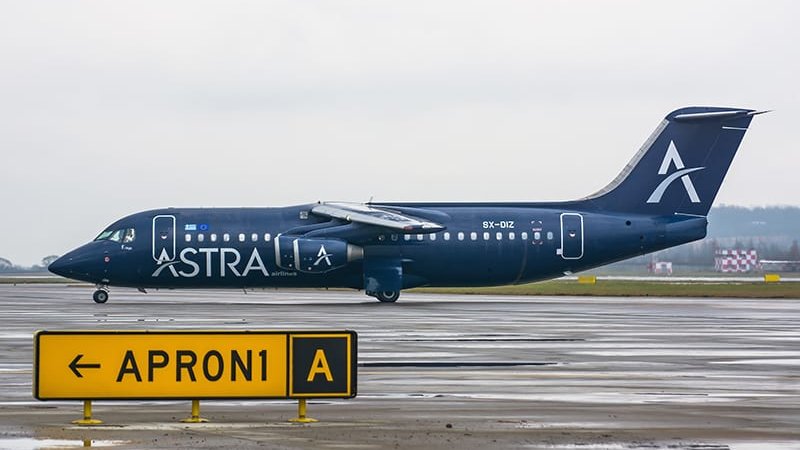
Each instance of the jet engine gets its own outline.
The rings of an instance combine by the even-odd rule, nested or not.
[[[281,235],[276,238],[276,264],[280,267],[287,270],[296,270],[307,273],[325,273],[344,266],[350,262],[359,260],[363,258],[363,249],[359,247],[338,239],[305,238],[294,236],[285,236]]]

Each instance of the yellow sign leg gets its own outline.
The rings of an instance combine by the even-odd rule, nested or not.
[[[186,423],[203,423],[208,422],[208,420],[200,417],[200,404],[199,400],[192,400],[192,406],[191,417],[187,418],[181,420],[181,422]]]
[[[298,403],[298,417],[289,419],[290,422],[299,423],[311,423],[318,422],[318,420],[312,418],[306,417],[307,403],[306,399],[300,399]]]
[[[84,426],[89,425],[96,425],[104,423],[102,420],[94,419],[92,417],[92,409],[91,400],[84,400],[83,411],[83,419],[72,421],[73,424],[82,425]]]

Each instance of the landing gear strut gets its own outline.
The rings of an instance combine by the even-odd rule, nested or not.
[[[368,292],[367,294],[376,298],[383,303],[393,303],[397,301],[401,292],[399,291],[390,291]]]
[[[98,286],[98,288],[93,294],[93,299],[96,303],[100,304],[107,303],[109,296],[107,288],[103,286]]]

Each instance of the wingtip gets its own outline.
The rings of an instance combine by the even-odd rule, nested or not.
[[[768,113],[773,111],[775,110],[761,110],[759,111],[752,111],[747,115],[752,116]]]

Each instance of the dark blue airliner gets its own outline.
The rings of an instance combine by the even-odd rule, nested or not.
[[[512,203],[350,203],[324,202],[277,208],[170,208],[139,212],[114,222],[93,241],[70,252],[51,264],[49,270],[56,274],[97,284],[93,299],[101,304],[108,300],[108,287],[170,288],[341,287],[361,289],[382,302],[396,302],[401,290],[420,286],[487,286],[529,282],[557,277],[696,240],[706,237],[707,215],[725,175],[754,115],[761,113],[750,109],[711,107],[687,107],[668,114],[622,172],[609,185],[589,197],[567,202]]]

